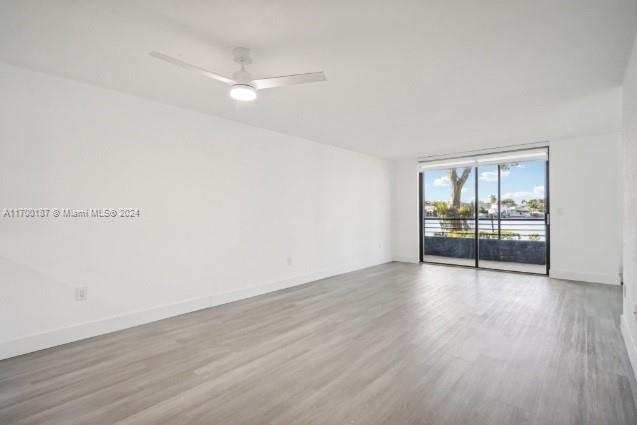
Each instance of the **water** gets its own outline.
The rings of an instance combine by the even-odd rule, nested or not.
[[[545,241],[545,224],[543,220],[508,219],[501,221],[501,233],[506,236],[505,232],[511,232],[519,235],[519,240],[536,240]],[[436,236],[436,233],[442,232],[443,230],[440,224],[441,219],[431,217],[427,217],[425,221],[425,236]],[[479,219],[479,228],[480,232],[494,232],[497,236],[498,228],[498,222],[496,219],[492,220],[488,219]],[[470,229],[466,237],[473,237],[474,220],[470,218],[467,222]],[[518,239],[516,236],[511,239]]]

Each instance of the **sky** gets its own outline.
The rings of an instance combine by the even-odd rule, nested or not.
[[[537,199],[544,199],[545,164],[544,160],[519,162],[508,170],[501,170],[501,189],[502,199],[510,198],[515,200],[518,205],[522,200]],[[425,172],[425,201],[449,201],[451,186],[448,175],[448,170],[434,170]],[[497,195],[497,165],[483,165],[478,168],[479,201],[487,202],[491,194]],[[473,171],[463,188],[462,202],[469,202],[474,200],[474,192],[475,176]],[[458,168],[458,175],[462,172],[462,168]]]

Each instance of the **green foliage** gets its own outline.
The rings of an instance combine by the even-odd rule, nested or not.
[[[454,217],[463,218],[473,218],[474,214],[474,209],[475,207],[473,203],[462,203],[459,209],[455,212],[451,211]]]
[[[436,232],[435,231],[434,236],[442,237],[455,238],[471,238],[475,237],[473,231],[469,230],[452,230],[448,232]]]
[[[473,203],[461,203],[458,209],[450,207],[449,204],[443,201],[436,201],[433,203],[434,211],[434,215],[441,218],[440,225],[445,231],[450,233],[454,232],[458,235],[451,237],[463,237],[462,233],[469,230],[469,220],[473,219],[475,207]]]
[[[474,234],[473,230],[452,230],[448,232],[435,232],[434,236],[442,237],[457,238],[473,238]],[[501,240],[520,240],[522,236],[518,233],[506,230],[501,232]],[[478,236],[482,239],[498,239],[498,232],[480,231]]]
[[[442,201],[434,201],[433,204],[435,215],[439,217],[443,217],[447,215],[449,210],[448,205],[446,202]]]
[[[534,241],[538,241],[542,238],[541,237],[539,233],[531,233],[528,235],[528,239]]]
[[[507,240],[521,240],[521,234],[507,230],[502,230],[500,239]],[[479,237],[483,239],[498,239],[498,235],[497,231],[479,231]]]
[[[474,214],[474,203],[461,203],[458,209],[456,209],[449,207],[448,203],[443,201],[434,201],[433,204],[435,215],[442,218],[472,218]]]
[[[543,199],[532,199],[528,201],[527,202],[527,207],[528,207],[532,210],[540,212],[544,212],[545,208]]]
[[[502,205],[507,205],[505,206],[513,207],[517,206],[516,201],[512,199],[508,198],[507,199],[503,199],[501,202]]]

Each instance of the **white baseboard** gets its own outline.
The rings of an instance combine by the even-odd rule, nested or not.
[[[325,269],[311,273],[292,277],[284,280],[268,282],[235,291],[195,298],[171,304],[159,306],[153,308],[79,324],[74,326],[56,329],[16,339],[0,342],[0,360],[108,333],[215,306],[307,283],[345,273],[390,262],[390,258],[379,260],[346,264]]]
[[[628,354],[630,362],[632,366],[633,373],[637,380],[637,346],[636,342],[633,338],[629,328],[627,322],[626,314],[622,314],[620,322],[621,322],[621,329],[625,344]]]
[[[412,263],[419,264],[420,262],[417,258],[409,257],[411,256],[406,256],[394,255],[392,259],[393,261],[397,262]]]
[[[549,274],[551,278],[584,282],[614,285],[621,285],[619,274],[602,274],[584,273],[567,271],[551,269]]]

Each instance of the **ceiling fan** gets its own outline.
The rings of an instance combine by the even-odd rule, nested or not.
[[[230,96],[235,99],[241,101],[251,101],[256,99],[258,90],[287,86],[291,85],[325,81],[326,79],[324,72],[315,72],[282,76],[254,79],[250,73],[245,69],[246,65],[252,64],[249,49],[243,47],[238,47],[233,50],[234,57],[234,61],[241,65],[241,69],[233,74],[232,78],[228,78],[195,65],[190,64],[159,52],[153,51],[149,54],[156,58],[181,67],[198,73],[228,85],[231,86],[230,91]]]

